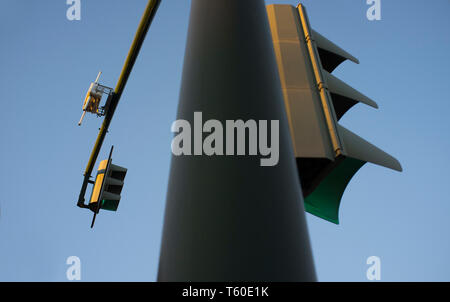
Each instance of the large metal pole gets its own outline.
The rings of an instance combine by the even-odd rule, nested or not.
[[[269,27],[263,0],[192,0],[191,14],[177,118],[187,120],[194,126],[194,112],[202,111],[204,121],[211,119],[220,120],[224,126],[226,120],[279,120],[279,164],[272,167],[261,167],[259,156],[172,156],[163,231],[158,277],[158,281],[314,281],[316,277],[305,218],[301,188],[299,182]]]

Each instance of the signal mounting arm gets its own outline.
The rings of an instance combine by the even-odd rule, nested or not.
[[[91,175],[96,161],[115,111],[121,96],[136,60],[143,43],[146,35],[159,6],[161,0],[149,0],[146,7],[128,54],[115,89],[110,88],[99,84],[98,82],[101,72],[97,77],[96,81],[92,83],[85,100],[83,107],[83,114],[80,120],[79,124],[81,124],[86,112],[94,113],[105,117],[101,127],[95,144],[84,173],[84,178],[78,200],[77,207],[90,209],[90,206],[85,204],[85,195],[88,184],[96,184],[91,179]],[[103,94],[107,94],[108,98],[105,105],[99,108],[100,99]]]

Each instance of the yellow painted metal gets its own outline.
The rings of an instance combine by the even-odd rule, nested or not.
[[[100,164],[98,170],[99,171],[97,175],[93,191],[91,198],[90,203],[97,203],[100,195],[102,186],[105,177],[106,167],[107,169],[108,160],[104,160],[100,162]]]
[[[85,170],[84,178],[77,205],[81,207],[85,208],[84,201],[84,197],[90,177],[108,129],[116,108],[118,104],[127,81],[145,38],[147,32],[159,6],[161,0],[149,0],[146,7],[133,41],[118,81],[111,99],[111,103],[101,127],[96,141]]]
[[[114,91],[115,95],[116,103],[118,103],[134,64],[147,32],[153,17],[160,2],[160,0],[149,0],[146,7],[128,54],[124,65]],[[85,175],[89,175],[95,163],[97,157],[110,123],[112,116],[111,117],[107,117],[102,125],[86,168]],[[116,104],[113,104],[111,111],[111,116],[114,112]]]
[[[337,120],[332,103],[332,99],[322,73],[322,66],[316,45],[312,35],[312,31],[310,26],[305,7],[301,3],[297,7],[299,13],[305,39],[313,68],[318,90],[319,90],[321,100],[327,125],[336,157],[342,154],[342,144],[337,129]]]
[[[94,88],[96,87],[96,83],[92,83],[86,95],[84,103],[83,110],[94,114],[98,113],[98,110],[102,96],[103,95],[94,92]]]
[[[126,59],[125,63],[114,92],[117,94],[121,94],[122,93],[128,79],[130,73],[135,61],[146,34],[151,21],[155,13],[156,9],[159,4],[160,0],[150,0],[147,5],[139,25],[133,41],[129,52]]]
[[[335,155],[322,105],[306,43],[302,32],[300,19],[296,8],[290,5],[267,5],[267,11],[278,68],[291,135],[295,154],[297,158],[308,157],[317,157],[326,158],[332,161],[335,159]]]

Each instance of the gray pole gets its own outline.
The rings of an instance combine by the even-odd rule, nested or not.
[[[266,12],[263,0],[192,0],[190,21],[177,119],[188,120],[194,128],[194,112],[199,111],[203,113],[203,122],[212,119],[220,120],[225,127],[225,120],[269,120],[280,120],[279,164],[272,167],[260,166],[260,156],[173,156],[171,163],[158,276],[159,281],[316,281],[316,277],[305,218],[302,194],[297,174],[295,161]]]

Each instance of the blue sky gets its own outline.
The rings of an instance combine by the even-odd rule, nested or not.
[[[190,1],[164,0],[150,30],[116,113],[99,159],[106,158],[110,145],[115,144],[114,162],[129,169],[118,213],[101,212],[93,232],[89,227],[91,215],[75,206],[85,167],[102,120],[89,115],[81,128],[77,126],[85,93],[99,71],[103,71],[101,83],[114,87],[147,1],[82,0],[81,21],[67,21],[65,1],[50,0],[45,1],[5,0],[0,3],[0,88],[1,93],[0,206],[0,281],[66,281],[66,257],[77,256],[81,259],[82,281],[155,281],[157,270],[170,159],[171,123],[175,120],[188,22]],[[399,159],[405,171],[400,173],[373,165],[365,165],[348,186],[343,198],[338,226],[307,214],[307,218],[318,277],[322,281],[366,281],[366,258],[374,255],[381,258],[382,281],[450,281],[450,221],[449,172],[450,123],[447,116],[450,111],[449,87],[450,19],[450,0],[436,0],[431,3],[413,0],[382,1],[382,20],[369,22],[366,17],[368,6],[364,0],[304,0],[313,28],[359,58],[361,65],[345,62],[335,71],[336,75],[378,102],[380,110],[357,105],[343,117],[342,124]],[[272,1],[266,3],[298,4],[293,0]]]

